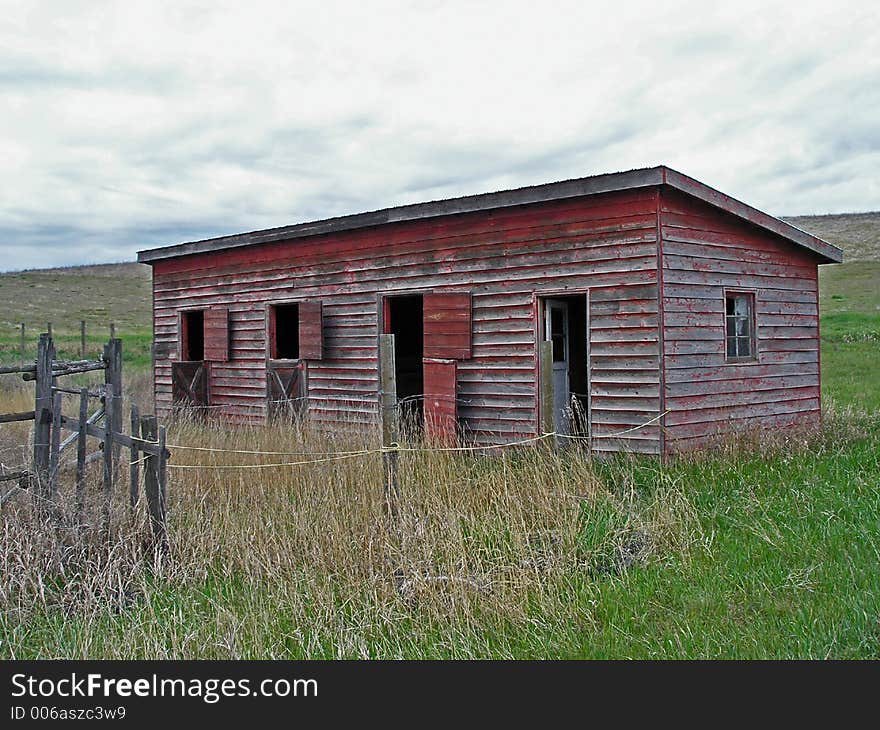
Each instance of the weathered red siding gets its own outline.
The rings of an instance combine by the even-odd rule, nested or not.
[[[455,360],[426,359],[424,365],[425,396],[424,401],[425,427],[426,435],[429,441],[446,445],[452,445],[458,437],[457,364]]]
[[[472,301],[471,358],[457,361],[459,413],[464,429],[483,442],[505,441],[537,433],[536,295],[584,292],[589,287],[602,287],[592,311],[591,356],[605,375],[596,384],[594,408],[602,428],[610,432],[633,425],[646,414],[655,414],[659,378],[657,346],[657,190],[648,188],[402,223],[157,261],[154,266],[157,408],[167,411],[171,397],[170,365],[177,348],[177,312],[184,307],[226,306],[229,310],[231,359],[212,364],[211,400],[227,414],[262,420],[266,407],[266,349],[265,304],[278,299],[321,301],[323,320],[323,359],[308,361],[309,416],[315,420],[368,422],[375,418],[378,404],[377,342],[380,295],[414,290],[471,293]],[[656,450],[659,428],[640,435],[641,450]],[[632,396],[639,400],[635,409],[617,401]],[[637,394],[629,391],[634,382],[642,389]]]
[[[212,307],[204,312],[204,357],[205,361],[222,362],[227,361],[229,357],[228,326],[228,311],[226,307]]]
[[[660,369],[658,303],[658,286],[654,284],[628,286],[598,287],[591,289],[589,301],[589,321],[590,337],[588,353],[590,395],[591,447],[598,452],[622,450],[639,453],[658,453],[660,449],[660,425],[655,419],[660,413]]]
[[[716,433],[746,427],[818,424],[820,410],[817,263],[816,256],[777,236],[676,191],[664,190],[661,196],[661,222],[663,329],[665,364],[664,408],[670,412],[665,418],[667,446],[673,450],[694,448]],[[726,362],[724,287],[754,290],[756,298],[757,362],[741,364]]]

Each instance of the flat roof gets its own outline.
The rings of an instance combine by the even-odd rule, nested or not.
[[[792,225],[737,200],[667,166],[654,167],[599,175],[508,190],[406,205],[292,225],[171,245],[139,251],[137,261],[143,263],[151,263],[161,260],[261,244],[417,220],[567,199],[603,193],[665,185],[685,193],[778,235],[818,255],[824,263],[841,262],[844,256],[841,249]]]

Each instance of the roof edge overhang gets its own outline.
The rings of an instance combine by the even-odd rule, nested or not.
[[[498,209],[613,192],[666,185],[728,212],[740,218],[783,237],[815,253],[824,264],[843,261],[841,249],[800,229],[724,194],[690,177],[665,166],[658,166],[495,192],[400,206],[369,212],[190,242],[138,251],[137,262],[150,264],[166,259],[353,230],[381,225]]]

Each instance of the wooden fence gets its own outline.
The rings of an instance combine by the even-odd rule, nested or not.
[[[123,433],[122,368],[122,342],[114,337],[109,340],[99,360],[58,361],[51,334],[45,333],[39,336],[36,361],[15,366],[0,367],[0,373],[20,373],[23,379],[35,383],[34,409],[27,412],[0,414],[0,423],[33,420],[33,458],[29,468],[0,474],[0,482],[18,481],[17,485],[0,497],[0,506],[18,489],[29,489],[40,512],[57,514],[61,455],[69,448],[76,448],[75,491],[75,507],[77,524],[83,523],[84,513],[87,463],[98,460],[103,461],[102,480],[103,528],[109,535],[112,500],[118,463],[124,450],[129,457],[129,503],[134,509],[140,497],[141,465],[143,461],[143,480],[153,534],[161,546],[166,546],[166,464],[170,455],[165,445],[165,426],[159,426],[155,415],[139,415],[135,405],[130,410],[130,434]],[[64,387],[58,384],[58,377],[94,371],[104,371],[104,384],[96,389]],[[65,393],[79,396],[78,415],[73,417],[63,414],[63,397]],[[98,439],[98,451],[88,452],[88,438]],[[98,406],[90,413],[93,403]]]
[[[20,339],[19,355],[21,364],[27,364],[27,327],[25,322],[21,322],[16,328],[19,331]],[[87,356],[87,324],[86,320],[81,320],[79,324],[79,349],[81,358],[85,360]],[[110,322],[108,326],[111,340],[115,339],[115,322]],[[53,326],[52,322],[48,322],[46,326],[49,337],[53,339]],[[10,372],[10,368],[5,368],[5,372]]]

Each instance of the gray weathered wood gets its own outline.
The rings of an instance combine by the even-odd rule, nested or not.
[[[381,334],[379,338],[379,361],[381,394],[380,403],[380,412],[383,448],[387,449],[397,444],[400,437],[397,403],[395,352],[395,339],[393,334]],[[398,452],[385,450],[383,454],[384,480],[384,493],[387,513],[391,518],[396,516],[399,497],[398,468]]]
[[[157,457],[158,501],[159,511],[158,516],[156,537],[162,550],[167,550],[167,526],[166,522],[167,514],[167,467],[166,432],[165,426],[159,426],[158,431],[158,440],[159,452]]]
[[[51,372],[52,377],[60,377],[68,375],[106,369],[106,364],[102,361],[79,363],[72,364],[56,363]],[[22,380],[27,381],[32,381],[36,380],[36,373],[28,369],[23,371]]]
[[[50,339],[53,338],[53,330],[52,323],[48,321],[47,326],[47,332]]]
[[[164,475],[165,471],[165,457],[158,454],[148,454],[145,460],[144,469],[144,489],[147,500],[153,534],[159,545],[164,548],[166,539],[165,518],[165,493],[166,483]],[[152,441],[158,441],[162,448],[160,453],[164,453],[165,439],[165,427],[159,429],[157,420],[155,416],[150,415],[141,417],[141,433],[143,438]]]
[[[137,441],[134,440],[140,438],[140,424],[139,411],[136,405],[131,406],[131,413],[130,417],[132,442],[130,446],[130,504],[133,509],[136,506],[139,496],[138,492],[139,488],[139,453]]]
[[[21,330],[20,339],[20,356],[21,364],[24,366],[26,362],[26,326],[23,321],[20,326]]]
[[[159,451],[159,447],[156,442],[152,442],[144,437],[138,438],[121,433],[114,432],[113,437],[113,444],[117,449],[128,448],[135,446],[141,451],[158,456]],[[107,422],[102,426],[89,422],[86,426],[87,435],[100,439],[103,442],[107,426]],[[78,421],[62,415],[61,425],[62,429],[71,430],[79,430]]]
[[[112,338],[105,347],[104,354],[104,360],[107,366],[105,372],[105,409],[107,413],[107,419],[114,434],[121,434],[123,421],[122,404],[122,340]],[[116,443],[113,456],[114,461],[118,461],[120,453],[120,446]],[[109,406],[112,401],[113,406],[112,415]]]
[[[35,377],[35,419],[33,445],[33,468],[39,496],[45,497],[48,484],[49,456],[52,406],[52,362],[54,355],[54,348],[50,335],[43,333],[38,342]]]
[[[75,499],[77,522],[81,524],[84,510],[85,494],[85,467],[86,463],[87,429],[89,423],[88,414],[89,396],[87,388],[82,388],[80,394],[78,429],[76,434],[77,444],[77,453],[75,483]]]
[[[553,433],[556,429],[556,419],[554,409],[554,395],[552,361],[552,342],[548,340],[540,342],[539,365],[541,422],[542,433]]]
[[[109,327],[110,333],[110,339],[112,340],[116,340],[115,323],[111,322]]]
[[[6,366],[0,367],[0,374],[21,373],[35,373],[35,365],[22,363],[20,366]]]
[[[80,323],[81,335],[81,358],[86,359],[87,344],[86,339],[86,321],[82,320]]]
[[[66,393],[74,395],[80,395],[80,389],[68,388],[62,387],[57,385],[53,387],[53,391],[57,392]],[[95,398],[103,398],[104,393],[99,391],[88,391],[89,396]]]
[[[61,428],[67,430],[71,430],[75,431],[61,442],[60,449],[62,453],[74,442],[78,440],[79,433],[82,429],[79,425],[79,421],[73,421],[62,415]],[[86,420],[86,428],[96,423],[104,416],[104,411],[101,409]],[[100,434],[92,434],[87,432],[87,435],[96,435],[100,438],[102,430]],[[86,388],[87,396],[90,396]],[[81,390],[77,393],[81,395]]]
[[[114,443],[114,433],[120,433],[114,426],[118,419],[116,412],[119,406],[119,402],[113,394],[112,384],[108,382],[108,387],[105,399],[105,418],[103,432],[103,476],[102,480],[103,518],[104,531],[109,535],[110,527],[110,517],[114,483],[114,472],[118,448]],[[104,349],[109,362],[113,355],[111,346],[109,343]],[[108,378],[110,369],[108,366]]]
[[[60,446],[60,440],[62,411],[62,394],[57,392],[53,396],[52,419],[52,423],[50,435],[50,447],[49,476],[47,494],[48,499],[54,501],[57,495],[58,485],[58,477]]]
[[[399,425],[398,421],[397,404],[395,354],[394,334],[381,334],[379,338],[379,356],[381,400],[381,418],[383,445],[388,445],[397,441]]]
[[[35,416],[35,411],[26,411],[28,412],[9,413],[0,415],[0,423],[7,423],[34,420]]]

